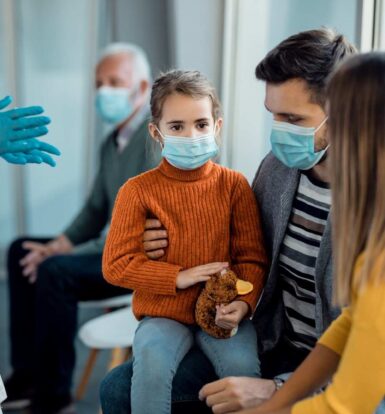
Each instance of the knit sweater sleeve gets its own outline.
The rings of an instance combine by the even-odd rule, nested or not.
[[[147,212],[140,199],[135,183],[130,180],[120,189],[114,207],[110,229],[107,238],[103,256],[103,274],[106,280],[112,284],[135,290],[144,290],[151,293],[162,295],[176,295],[176,278],[181,268],[180,266],[159,261],[149,260],[144,253],[142,240]]]
[[[252,283],[254,287],[253,291],[247,295],[238,298],[248,303],[253,313],[263,289],[267,268],[267,259],[265,251],[260,219],[259,211],[255,197],[245,177],[240,175],[232,197],[231,240],[230,246],[231,252],[232,270],[236,273],[239,278],[248,281]]]

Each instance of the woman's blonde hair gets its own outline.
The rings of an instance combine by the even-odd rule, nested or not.
[[[205,76],[198,71],[172,70],[161,74],[155,81],[152,88],[150,103],[152,117],[151,122],[158,125],[162,115],[163,104],[167,97],[175,93],[178,93],[195,98],[200,98],[209,97],[212,102],[212,115],[215,122],[221,115],[221,108],[220,103],[214,88]]]
[[[333,247],[336,281],[335,297],[340,305],[350,304],[353,281],[354,266],[359,255],[364,252],[362,270],[359,276],[357,288],[364,286],[372,275],[374,263],[383,256],[385,249],[385,53],[370,53],[352,57],[342,64],[330,81],[327,89],[331,150],[332,198]],[[385,269],[378,277],[385,279]]]

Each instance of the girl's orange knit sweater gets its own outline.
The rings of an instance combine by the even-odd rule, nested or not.
[[[112,284],[134,290],[133,310],[138,319],[147,316],[171,318],[187,324],[195,323],[194,314],[195,304],[203,285],[201,283],[183,290],[176,289],[176,278],[180,270],[214,262],[229,262],[231,269],[242,279],[252,282],[255,287],[251,293],[239,298],[249,304],[250,312],[254,310],[263,288],[267,264],[258,209],[254,195],[245,178],[240,174],[210,161],[198,169],[187,171],[177,169],[163,159],[159,167],[129,180],[121,187],[115,203],[112,220],[103,255],[103,275]],[[165,256],[158,260],[149,260],[143,250],[143,235],[145,222],[148,217],[157,217],[168,232],[168,245]]]

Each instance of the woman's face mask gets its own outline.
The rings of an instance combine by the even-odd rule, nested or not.
[[[321,151],[315,152],[314,148],[315,142],[315,134],[324,124],[327,120],[326,117],[317,128],[299,126],[284,122],[273,121],[272,129],[270,139],[273,153],[276,157],[278,159],[289,168],[295,168],[303,170],[308,170],[314,167],[321,160],[328,148],[328,146]]]
[[[118,124],[128,118],[134,111],[133,98],[132,100],[133,90],[126,88],[119,88],[104,86],[97,89],[95,104],[97,113],[106,123]]]
[[[192,170],[200,167],[218,154],[219,149],[215,139],[215,130],[211,133],[196,138],[167,135],[163,135],[157,127],[158,132],[163,139],[162,155],[169,163],[177,168],[185,170]]]

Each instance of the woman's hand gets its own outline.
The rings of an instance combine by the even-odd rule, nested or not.
[[[185,289],[198,283],[203,282],[209,280],[211,276],[223,270],[228,268],[228,262],[215,262],[211,263],[194,267],[186,270],[180,271],[178,275],[176,280],[176,284],[177,288],[181,289]]]
[[[215,321],[216,325],[222,328],[227,329],[232,329],[236,328],[249,311],[249,307],[247,303],[243,301],[237,300],[232,302],[227,305],[217,305],[217,309]]]

